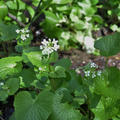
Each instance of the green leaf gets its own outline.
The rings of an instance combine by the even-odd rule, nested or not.
[[[22,0],[18,0],[19,8],[19,10],[25,10],[26,5]]]
[[[72,2],[72,0],[53,0],[53,3],[56,4],[67,4]]]
[[[46,17],[45,18],[44,22],[42,24],[43,29],[44,27],[44,31],[48,37],[53,38],[58,38],[58,36],[60,36],[62,29],[61,29],[57,27],[56,26],[56,25],[59,21],[58,17],[52,12],[48,11],[46,11],[44,12]]]
[[[81,30],[85,29],[85,23],[82,21],[80,20],[76,23],[74,23],[74,26],[77,30]]]
[[[15,57],[8,57],[0,59],[0,78],[2,78],[3,79],[7,77],[7,75],[13,75],[18,73],[21,72],[22,68],[22,63],[21,65],[22,58],[17,56]]]
[[[50,77],[53,78],[65,78],[66,77],[65,70],[64,68],[60,66],[56,66],[55,69],[55,71],[50,73]]]
[[[54,97],[53,112],[50,118],[50,120],[81,120],[81,116],[80,111],[76,110],[70,105],[66,103],[61,103],[63,96],[61,92],[60,93],[56,93],[55,97]]]
[[[31,16],[31,18],[34,16],[35,12],[33,8],[29,6],[27,6],[27,10],[28,10]]]
[[[35,79],[36,81],[36,76],[34,70],[29,68],[30,69],[23,69],[21,74],[23,82],[24,82],[26,87],[27,87],[31,86],[31,82],[32,84]]]
[[[0,90],[0,101],[5,101],[7,99],[8,95],[7,91],[5,90]]]
[[[65,68],[66,69],[70,69],[71,65],[72,65],[70,59],[66,58],[65,58],[58,60],[55,64],[55,66],[61,66]]]
[[[40,51],[34,51],[36,52],[31,52],[27,54],[26,54],[31,63],[36,66],[39,67],[42,65],[42,55]]]
[[[28,56],[27,58],[28,53],[38,51],[41,49],[38,47],[29,47],[25,49],[24,48],[22,56],[23,60],[25,63],[29,62]],[[19,47],[19,46],[18,45],[18,47]]]
[[[53,63],[57,61],[58,59],[58,53],[57,52],[53,52],[50,56],[48,62],[49,63]]]
[[[105,112],[104,105],[103,106],[102,101],[100,101],[97,106],[96,108],[92,109],[92,110],[95,115],[95,116],[94,120],[106,120],[105,116]]]
[[[16,120],[15,115],[15,113],[14,113],[10,116],[9,120]]]
[[[98,15],[94,15],[92,19],[96,22],[102,24],[103,22],[103,21],[102,17]]]
[[[96,5],[99,1],[100,0],[91,0],[92,5]]]
[[[92,109],[92,110],[95,115],[95,119],[93,120],[108,120],[112,118],[113,117],[117,116],[119,112],[119,106],[117,109],[116,103],[118,103],[111,98],[107,97],[106,98],[102,97],[102,98],[99,102],[96,108]]]
[[[17,10],[17,3],[14,1],[7,1],[6,4],[7,5],[9,9],[16,10]]]
[[[71,77],[69,80],[69,81],[70,82],[66,81],[69,87],[70,91],[78,90],[82,90],[83,85],[82,87],[81,84],[81,80],[82,80],[81,76],[77,74],[74,70],[69,70],[69,73]]]
[[[111,56],[116,54],[120,52],[120,33],[113,33],[115,34],[104,36],[106,37],[103,37],[95,42],[95,48],[100,50],[101,55],[106,56]]]
[[[82,9],[81,10],[84,15],[89,16],[93,16],[95,14],[96,10],[97,9],[94,9],[91,5],[90,1],[88,0],[83,1],[85,2],[78,2],[78,4]]]
[[[8,79],[5,85],[6,86],[8,90],[6,91],[8,91],[8,95],[14,95],[14,94],[19,88],[20,82],[19,78],[11,78],[9,79]]]
[[[45,0],[41,2],[43,3],[42,4],[39,9],[41,10],[45,10],[47,8],[51,5],[52,0]]]
[[[19,82],[20,84],[19,78],[9,78],[6,82],[2,89],[1,91],[0,89],[0,101],[5,101],[9,95],[14,95],[19,88]]]
[[[112,67],[110,68],[105,70],[101,77],[96,77],[95,82],[95,90],[96,94],[98,94],[102,95],[106,97],[110,97],[117,100],[118,99],[120,99],[120,93],[119,95],[120,91],[120,70],[116,68]]]
[[[85,11],[86,16],[93,16],[95,14],[96,10],[94,8],[90,7],[87,8],[86,6]]]
[[[2,1],[0,1],[0,19],[3,19],[8,13],[8,9],[4,2]]]
[[[1,32],[0,40],[5,41],[10,41],[14,39],[16,39],[17,35],[16,31],[17,27],[15,24],[11,24],[7,25],[1,22],[0,23],[0,34]]]
[[[76,23],[77,22],[78,23],[80,21],[81,13],[79,12],[81,9],[77,7],[73,7],[71,13],[70,12],[70,17],[71,21]]]
[[[58,10],[56,11],[65,12],[66,12],[70,9],[69,6],[64,5],[60,6],[57,5],[56,9]]]
[[[57,24],[59,19],[57,17],[54,13],[49,11],[45,11],[44,13],[45,13],[46,18],[45,18],[47,22],[51,23],[52,24]]]
[[[25,91],[18,93],[18,94],[15,98],[14,106],[15,108],[15,114],[16,120],[22,120],[20,119],[25,120],[47,120],[52,111],[52,110],[53,94],[49,92],[45,91],[40,93],[36,98],[37,99],[33,99],[30,94],[30,93]]]

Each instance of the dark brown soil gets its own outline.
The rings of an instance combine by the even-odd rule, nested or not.
[[[63,52],[60,52],[60,56],[64,58],[70,58],[70,59],[72,62],[72,68],[75,69],[79,67],[83,66],[89,63],[90,62],[94,62],[98,65],[100,69],[104,69],[106,62],[106,58],[102,56],[96,56],[91,54],[87,54],[85,51],[81,51],[76,49],[71,49],[71,50]],[[108,58],[108,66],[115,66],[120,69],[120,53],[116,55]]]

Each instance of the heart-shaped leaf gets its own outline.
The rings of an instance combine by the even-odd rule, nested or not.
[[[2,1],[0,1],[0,19],[3,19],[8,13],[8,9],[4,2]]]
[[[13,75],[18,73],[21,72],[22,68],[22,63],[21,65],[22,58],[18,56],[14,57],[8,57],[0,59],[0,78],[4,79],[4,78],[8,76],[6,75]]]
[[[16,120],[47,120],[52,111],[52,107],[53,95],[52,93],[46,91],[42,92],[38,95],[36,99],[33,99],[30,94],[29,92],[25,91],[19,93],[18,94],[15,98],[14,107],[15,105],[15,114]]]
[[[58,92],[57,92],[54,98],[53,111],[52,115],[51,116],[50,120],[81,120],[81,116],[80,112],[76,110],[70,105],[66,103],[61,103],[61,101],[63,97],[63,93],[60,93],[63,92],[65,91],[63,90],[62,92],[61,90],[59,94]]]
[[[120,33],[114,33],[114,34],[103,37],[95,42],[95,48],[100,50],[101,55],[106,56],[111,56],[116,54],[120,52]]]

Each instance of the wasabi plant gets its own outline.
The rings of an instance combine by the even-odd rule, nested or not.
[[[14,98],[11,106],[14,108],[12,114],[9,118],[9,120],[119,120],[120,118],[120,70],[115,67],[108,67],[107,62],[109,56],[113,56],[120,52],[120,33],[116,33],[101,38],[95,41],[95,44],[93,44],[92,31],[98,27],[95,23],[102,23],[101,17],[96,15],[96,6],[99,1],[97,0],[84,0],[80,1],[66,0],[48,0],[38,1],[34,0],[32,1],[11,0],[4,2],[5,1],[0,2],[0,41],[2,46],[2,50],[4,50],[4,57],[0,55],[0,102],[4,107],[4,104],[9,103],[9,99],[10,97]],[[102,56],[106,57],[106,62],[105,69],[100,70],[98,65],[94,63],[90,63],[83,67],[82,68],[84,75],[77,74],[75,70],[71,68],[71,62],[68,58],[59,59],[58,49],[67,47],[71,44],[73,46],[80,41],[85,40],[81,45],[89,45],[85,48],[89,51],[93,51],[94,48],[99,50]],[[36,47],[32,47],[31,42],[33,39],[33,34],[31,28],[31,26],[42,13],[44,13],[45,17],[43,21],[38,24],[43,30],[48,39],[41,40],[40,46]],[[21,29],[17,25],[24,21],[27,23],[29,20],[23,14],[24,10],[28,10],[30,14],[30,22],[25,28],[23,23]],[[38,5],[36,12],[34,16],[34,11],[32,7],[25,4],[24,2],[32,2],[36,6]],[[18,20],[13,22],[7,15],[11,16],[10,12],[17,16]],[[0,120],[5,113],[0,109]],[[11,52],[11,47],[15,46]],[[33,15],[34,17],[35,18],[31,19]]]
[[[14,111],[10,119],[23,120],[84,120],[82,119],[91,120],[102,120],[117,119],[119,116],[120,106],[119,102],[120,98],[119,91],[120,93],[120,70],[114,67],[107,67],[103,70],[99,70],[98,65],[92,62],[82,68],[84,72],[84,76],[82,76],[71,69],[71,61],[68,59],[62,58],[64,59],[58,59],[58,54],[57,52],[60,47],[56,39],[42,39],[40,47],[30,47],[30,44],[26,44],[26,41],[30,39],[31,32],[26,29],[17,29],[16,31],[18,35],[16,38],[17,40],[17,46],[21,46],[23,47],[22,51],[18,55],[10,56],[0,59],[0,101],[5,102],[10,96],[14,96]],[[117,48],[114,52],[113,45],[118,45],[115,47],[120,48],[119,44],[115,44],[119,41],[118,40],[119,33],[105,37],[102,38],[95,43],[95,47],[99,49],[101,54],[105,56],[114,55],[119,51]],[[100,45],[106,45],[106,42],[110,42],[107,47],[104,48]],[[109,37],[114,39],[106,41]]]

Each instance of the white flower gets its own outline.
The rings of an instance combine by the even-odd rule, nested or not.
[[[20,33],[20,29],[19,31],[17,28],[16,33]]]
[[[45,39],[43,39],[43,41],[41,43],[46,46],[47,46],[49,42]]]
[[[0,86],[3,86],[5,84],[2,82],[0,82]]]
[[[41,44],[40,47],[41,51],[43,48],[43,46]]]
[[[55,44],[53,48],[56,52],[58,50],[60,46],[56,44]]]
[[[51,42],[51,39],[49,37],[48,41]]]
[[[40,66],[39,69],[39,71],[42,71],[43,70]]]
[[[98,67],[95,63],[91,63],[91,68],[98,68]]]
[[[26,40],[26,36],[25,35],[21,35],[21,38],[23,41]]]
[[[58,42],[57,40],[53,39],[52,43],[55,44],[59,43]]]
[[[88,77],[90,76],[90,71],[85,71],[85,76]]]
[[[26,33],[31,32],[28,30],[26,30]]]
[[[53,52],[58,50],[59,49],[59,45],[57,43],[59,42],[57,40],[53,39],[53,41],[50,39],[48,39],[48,42],[45,38],[41,43],[43,44],[39,46],[41,47],[40,48],[42,51],[43,56],[44,55],[48,55],[48,57],[50,53],[51,54]]]
[[[92,73],[92,78],[95,78],[96,76],[95,72]]]
[[[99,70],[97,73],[98,76],[101,76],[102,71]]]
[[[48,55],[52,53],[53,51],[53,49],[49,47],[44,49],[43,48],[42,54],[44,55]]]
[[[19,38],[23,40],[23,41],[30,37],[29,32],[28,34],[29,30],[27,30],[23,28],[24,29],[18,30],[17,28],[16,32],[19,33]]]
[[[36,35],[40,35],[41,34],[40,31],[36,31]]]
[[[29,34],[26,34],[26,37],[29,37]]]

